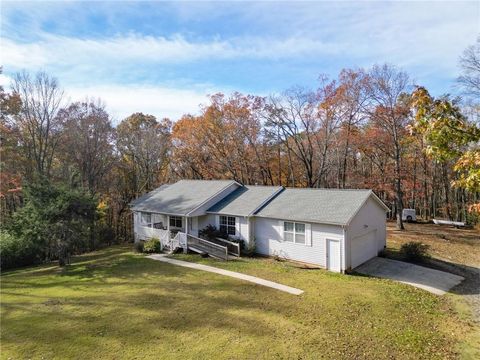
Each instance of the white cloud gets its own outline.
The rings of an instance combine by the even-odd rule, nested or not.
[[[174,121],[178,120],[182,115],[187,113],[196,114],[199,110],[199,105],[207,102],[206,94],[213,93],[212,89],[197,90],[193,90],[151,86],[135,85],[103,85],[105,86],[85,87],[68,87],[66,90],[67,95],[71,101],[82,101],[88,97],[100,98],[105,104],[115,123],[136,112],[141,112],[153,115],[160,119],[166,117]]]
[[[250,37],[226,40],[214,40],[203,42],[188,41],[184,37],[177,35],[170,38],[147,36],[135,34],[106,38],[89,39],[43,34],[41,40],[28,43],[22,43],[7,39],[3,39],[2,49],[5,66],[20,68],[44,67],[55,64],[62,66],[73,66],[79,64],[91,64],[92,66],[101,64],[154,63],[176,64],[201,60],[237,59],[242,58],[265,59],[288,58],[304,56],[311,53],[320,53],[327,54],[338,53],[342,48],[342,44],[334,43],[329,44],[318,40],[291,37],[284,39],[254,38]]]

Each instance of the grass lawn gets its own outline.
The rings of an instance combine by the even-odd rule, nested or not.
[[[476,229],[455,228],[448,226],[441,226],[432,224],[418,223],[404,223],[406,231],[400,231],[396,230],[394,222],[387,222],[387,245],[390,249],[399,250],[402,244],[411,241],[420,241],[430,246],[430,253],[434,258],[456,264],[476,267],[480,267],[480,231]]]
[[[289,263],[265,259],[245,259],[228,262],[204,259],[194,255],[179,255],[175,257],[205,263],[258,276],[305,290],[304,294],[297,296],[219,275],[179,267],[147,259],[125,247],[114,247],[76,258],[73,264],[63,271],[53,264],[5,272],[1,277],[1,359],[69,359],[73,358],[132,359],[159,358],[197,359],[238,358],[353,359],[366,358],[385,359],[456,358],[466,334],[472,332],[474,326],[457,313],[449,297],[437,297],[419,289],[385,280],[335,274],[322,270],[300,269]]]

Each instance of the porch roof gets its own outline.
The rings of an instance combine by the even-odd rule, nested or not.
[[[142,211],[186,216],[193,210],[197,208],[218,193],[233,185],[239,183],[229,180],[181,180],[173,184],[163,185],[156,189],[138,198],[130,203],[132,210],[137,211]]]

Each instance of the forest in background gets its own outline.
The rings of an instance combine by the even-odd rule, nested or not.
[[[480,220],[480,39],[461,55],[459,65],[458,96],[431,97],[427,89],[414,83],[408,73],[392,65],[376,65],[368,69],[355,68],[342,70],[334,79],[319,75],[317,88],[293,87],[279,94],[266,97],[236,93],[211,95],[196,116],[187,114],[179,119],[160,119],[148,114],[135,113],[115,125],[101,100],[91,99],[69,104],[57,78],[43,72],[32,74],[22,72],[15,75],[11,89],[1,89],[1,176],[0,181],[2,269],[56,258],[68,264],[69,255],[132,239],[132,222],[128,204],[137,197],[163,184],[182,179],[233,179],[244,184],[272,185],[319,188],[371,188],[391,209],[390,217],[397,220],[398,229],[404,229],[400,214],[403,208],[415,208],[422,219],[445,218],[475,224]]]

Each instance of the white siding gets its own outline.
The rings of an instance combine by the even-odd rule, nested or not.
[[[243,216],[237,218],[239,223],[239,228],[237,229],[239,233],[238,233],[236,237],[243,240],[247,243],[249,242],[249,224],[248,217],[243,217]]]
[[[239,186],[240,185],[234,183],[219,193],[214,196],[194,211],[188,215],[191,216],[200,216],[205,214],[206,210],[207,210],[215,204],[224,198],[238,188]]]
[[[378,251],[381,251],[386,245],[386,213],[384,209],[377,201],[370,197],[353,219],[346,229],[347,234],[346,239],[345,266],[346,270],[351,267],[351,243],[353,239],[364,235],[373,231],[375,231],[375,235]]]
[[[248,242],[250,238],[249,235],[250,230],[249,229],[249,217],[237,216],[237,222],[236,231],[237,233],[236,238],[242,239],[246,242]],[[212,214],[208,214],[206,215],[198,217],[198,229],[200,230],[204,229],[208,225],[212,225],[218,228],[218,215]]]
[[[273,256],[277,255],[284,258],[318,265],[326,268],[326,238],[339,239],[343,239],[343,229],[339,226],[319,224],[311,224],[311,246],[286,242],[281,240],[280,233],[284,230],[280,228],[281,220],[277,219],[261,218],[255,218],[255,230],[256,252],[264,255]]]
[[[199,230],[203,230],[207,225],[211,225],[216,226],[215,215],[209,214],[206,215],[198,217],[198,228]]]

